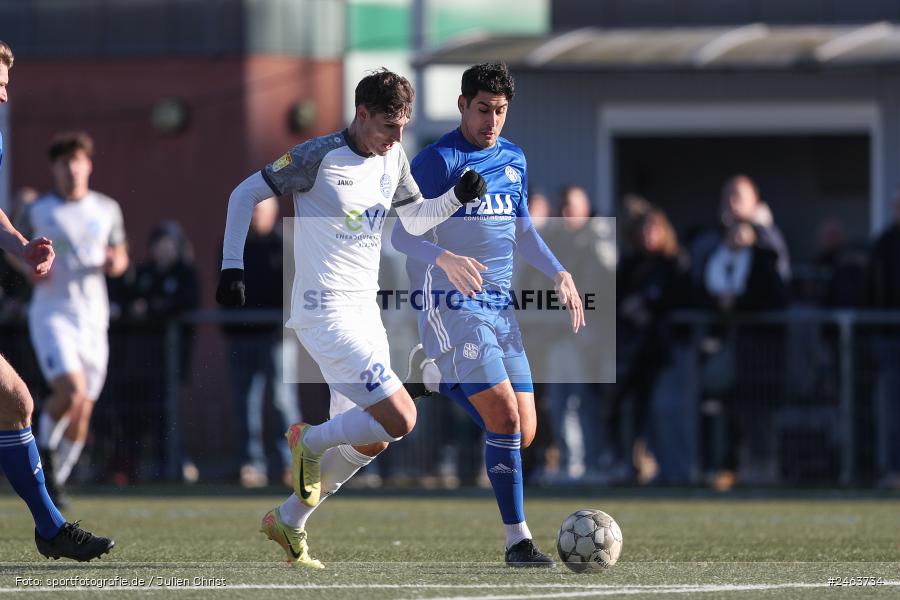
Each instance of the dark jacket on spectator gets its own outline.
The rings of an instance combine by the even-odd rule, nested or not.
[[[165,272],[160,272],[152,261],[147,261],[140,264],[136,271],[133,292],[135,299],[143,299],[146,303],[145,317],[149,320],[155,322],[163,321],[179,313],[197,308],[199,303],[198,276],[195,267],[179,261]]]
[[[672,257],[658,254],[634,253],[621,261],[617,271],[616,293],[617,297],[617,361],[624,365],[630,365],[628,372],[646,372],[661,367],[668,361],[669,337],[666,316],[673,310],[687,307],[690,302],[689,266],[687,256],[682,253]]]
[[[228,310],[267,309],[281,309],[283,305],[283,235],[277,226],[269,235],[257,236],[251,231],[247,238],[244,251],[244,277],[246,289],[246,303],[244,307]],[[269,333],[280,336],[283,326],[279,323],[274,325],[235,324],[224,326],[226,334],[251,333]]]
[[[786,307],[788,300],[788,289],[778,270],[778,255],[770,249],[754,245],[751,249],[751,261],[743,291],[736,299],[732,309],[737,312],[775,310]],[[714,309],[719,309],[718,299],[704,287],[705,305]]]
[[[891,309],[900,307],[900,225],[895,224],[886,230],[876,241],[872,249],[868,274],[868,293],[869,305],[874,308]]]

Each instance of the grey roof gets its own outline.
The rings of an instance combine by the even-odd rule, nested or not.
[[[862,25],[789,25],[777,26],[755,23],[731,27],[611,28],[590,27],[540,36],[493,36],[474,34],[454,40],[440,48],[420,55],[416,61],[421,64],[470,64],[487,61],[504,61],[514,69],[634,70],[639,69],[787,69],[798,67],[850,67],[877,64],[900,64],[900,26],[886,21]]]

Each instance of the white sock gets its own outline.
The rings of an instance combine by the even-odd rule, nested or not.
[[[440,370],[433,360],[430,359],[422,364],[422,377],[423,383],[428,390],[432,392],[438,392],[440,384],[442,379]]]
[[[57,485],[62,485],[66,482],[74,467],[77,463],[84,447],[84,442],[73,441],[63,437],[59,444],[58,450],[59,460],[59,464],[56,468],[55,477]]]
[[[64,432],[70,421],[69,417],[65,415],[58,421],[53,420],[48,411],[44,410],[41,414],[39,421],[39,446],[43,449],[47,449],[54,451],[59,447]]]
[[[303,438],[303,444],[314,453],[323,453],[326,449],[343,444],[348,445],[365,445],[377,442],[393,442],[401,439],[390,436],[379,422],[373,418],[370,414],[358,407],[355,407],[334,417],[324,423],[309,428]]]
[[[508,549],[517,543],[524,539],[532,539],[532,535],[525,521],[515,524],[504,524],[506,539],[506,549]]]
[[[302,503],[294,493],[290,496],[280,505],[279,510],[282,520],[291,527],[305,528],[305,523],[314,510],[328,497],[332,495],[362,467],[370,463],[375,458],[363,454],[348,445],[341,445],[326,450],[321,460],[321,496],[319,502],[316,506],[310,507]]]

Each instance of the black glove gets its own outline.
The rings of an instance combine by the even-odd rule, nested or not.
[[[239,307],[245,305],[245,286],[243,278],[243,269],[233,268],[221,270],[218,286],[216,293],[216,301],[221,305],[227,307]]]
[[[486,194],[487,190],[486,182],[480,174],[472,170],[465,172],[454,188],[455,195],[459,202],[463,205],[476,201],[480,202],[481,198]]]

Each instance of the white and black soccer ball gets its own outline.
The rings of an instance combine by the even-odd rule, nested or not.
[[[617,562],[621,554],[623,543],[621,528],[612,517],[603,511],[594,509],[584,509],[569,515],[563,522],[559,530],[557,548],[560,558],[569,569],[577,573],[581,573],[609,568]]]

